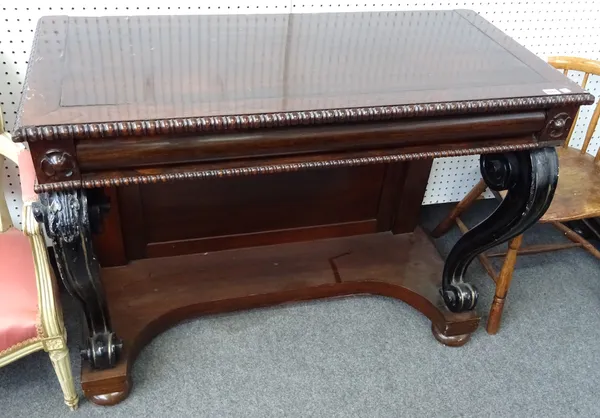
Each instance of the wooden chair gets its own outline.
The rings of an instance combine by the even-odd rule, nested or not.
[[[503,308],[514,270],[517,255],[533,254],[575,247],[582,247],[600,260],[600,251],[585,239],[566,226],[563,222],[588,219],[600,216],[600,151],[594,156],[586,154],[600,115],[600,101],[595,109],[585,136],[584,142],[581,150],[568,147],[577,119],[573,120],[573,125],[563,147],[558,150],[559,162],[559,181],[552,204],[539,222],[551,224],[565,235],[572,242],[560,245],[546,244],[522,247],[522,234],[508,242],[508,251],[479,255],[479,259],[487,273],[496,283],[495,295],[490,311],[487,324],[487,333],[496,335],[500,325]],[[460,218],[460,214],[484,193],[486,189],[485,181],[481,180],[430,234],[436,238],[446,233],[455,222],[463,234],[469,230]],[[548,62],[557,69],[562,69],[565,75],[571,70],[585,73],[581,86],[585,88],[590,75],[600,75],[600,61],[589,60],[573,57],[551,57]],[[489,257],[506,257],[498,274],[490,262]],[[497,193],[496,197],[501,200],[502,196]]]
[[[22,219],[23,223],[23,232],[13,227],[2,188],[4,162],[0,156],[0,367],[12,362],[31,353],[42,349],[48,352],[64,395],[64,401],[72,409],[77,409],[78,397],[75,390],[66,341],[66,335],[59,303],[57,299],[58,292],[48,257],[46,245],[39,223],[33,218],[32,203],[38,198],[33,190],[35,173],[29,152],[20,144],[13,143],[9,134],[4,132],[2,116],[0,111],[0,155],[20,166],[20,172],[23,203]]]

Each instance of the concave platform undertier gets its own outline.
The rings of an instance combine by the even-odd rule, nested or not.
[[[475,312],[453,313],[446,308],[439,294],[443,266],[443,262],[434,246],[420,228],[413,233],[394,235],[389,232],[365,235],[180,256],[138,260],[126,266],[102,269],[102,276],[115,332],[124,340],[124,350],[116,367],[104,370],[94,370],[85,362],[82,367],[82,387],[87,398],[98,404],[110,405],[123,400],[131,390],[130,370],[137,354],[154,336],[184,319],[204,314],[233,311],[297,301],[356,294],[378,294],[403,300],[427,316],[432,322],[433,333],[437,340],[447,345],[459,346],[467,342],[470,335],[478,326],[479,317]]]

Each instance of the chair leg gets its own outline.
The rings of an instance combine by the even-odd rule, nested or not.
[[[447,217],[431,232],[431,237],[438,238],[450,230],[454,224],[457,217],[459,217],[474,201],[478,199],[481,194],[485,192],[487,186],[484,180],[482,178],[469,193],[461,200]]]
[[[49,355],[64,395],[64,403],[72,410],[77,409],[79,400],[78,396],[75,390],[74,382],[70,362],[69,351],[65,345],[63,348],[49,351]]]
[[[519,235],[510,241],[508,247],[508,251],[497,280],[495,294],[489,314],[487,325],[487,330],[488,334],[493,335],[497,333],[499,329],[505,301],[511,282],[516,261],[517,255],[523,239],[523,235]]]
[[[550,224],[560,231],[564,233],[565,237],[574,242],[579,244],[591,254],[600,260],[600,251],[593,245],[588,241],[562,223],[555,221],[550,222]]]

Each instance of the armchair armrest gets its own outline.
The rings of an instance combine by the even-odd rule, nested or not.
[[[21,181],[21,189],[23,202],[36,200],[37,196],[34,191],[34,187],[36,178],[33,163],[30,152],[25,147],[22,143],[14,143],[10,134],[4,132],[0,134],[0,154],[13,162],[19,166],[19,170]]]
[[[34,216],[33,205],[34,201],[24,201],[22,211],[22,229],[23,233],[32,239],[35,237],[39,237],[45,244],[45,236],[42,228],[42,224],[37,221]],[[32,241],[32,250],[34,244]]]
[[[28,201],[23,203],[23,216],[22,220],[23,228],[23,233],[28,236],[34,260],[36,275],[36,280],[38,295],[38,304],[40,311],[41,327],[46,338],[65,337],[65,331],[59,303],[57,299],[58,291],[57,285],[49,260],[46,243],[41,224],[35,219],[33,211],[33,201]]]

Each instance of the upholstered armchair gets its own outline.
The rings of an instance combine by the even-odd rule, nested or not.
[[[62,389],[65,403],[73,410],[78,406],[78,397],[75,391],[66,340],[66,335],[59,302],[57,288],[40,225],[34,218],[31,205],[37,198],[33,189],[35,178],[35,173],[29,153],[22,144],[13,143],[9,134],[4,131],[4,123],[0,111],[0,154],[19,166],[21,181],[23,204],[22,222],[23,232],[13,227],[4,196],[2,185],[4,163],[0,156],[0,367],[19,359],[35,351],[42,350],[48,352]]]

